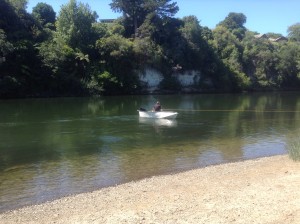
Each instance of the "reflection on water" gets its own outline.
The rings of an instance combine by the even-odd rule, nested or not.
[[[297,93],[274,93],[270,94],[212,95],[147,96],[53,99],[40,99],[0,101],[0,212],[34,203],[38,203],[71,194],[89,191],[150,176],[164,174],[221,163],[286,153],[286,145],[299,136],[300,112],[300,98]],[[138,117],[137,108],[150,108],[159,99],[164,108],[179,112],[178,116],[175,120],[161,119],[143,119]]]
[[[173,119],[158,119],[148,118],[144,118],[140,117],[139,120],[140,123],[143,124],[147,124],[155,126],[158,126],[175,127],[177,126],[177,120]]]

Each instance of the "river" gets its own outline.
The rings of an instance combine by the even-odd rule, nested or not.
[[[0,100],[0,212],[46,201],[77,193],[90,191],[155,175],[162,175],[217,164],[288,153],[286,146],[290,140],[299,136],[300,114],[300,95],[296,92],[275,93],[225,94],[171,95],[136,96],[124,96],[89,98],[65,98]],[[163,109],[177,111],[180,115],[174,120],[139,119],[137,109],[141,107],[150,109],[157,100],[161,102]]]

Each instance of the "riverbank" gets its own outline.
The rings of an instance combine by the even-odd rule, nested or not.
[[[294,162],[285,155],[240,162],[218,165],[176,174],[149,178],[137,182],[133,182],[92,192],[72,196],[39,205],[32,206],[0,214],[0,223],[4,224],[17,223],[147,223],[250,223],[300,223],[300,163]]]

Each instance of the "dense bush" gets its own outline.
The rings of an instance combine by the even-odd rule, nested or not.
[[[111,4],[112,10],[124,13],[124,17],[119,18],[112,23],[102,23],[97,20],[98,16],[88,5],[72,0],[62,7],[57,16],[52,7],[44,3],[38,3],[33,9],[31,14],[26,11],[27,1],[0,0],[0,98],[19,97],[73,96],[92,94],[137,94],[142,90],[137,73],[145,68],[152,67],[162,73],[165,77],[160,86],[161,90],[180,92],[182,88],[180,84],[172,75],[174,68],[180,68],[180,72],[195,70],[201,72],[201,79],[195,89],[214,91],[248,91],[278,89],[300,89],[300,27],[298,23],[289,27],[288,39],[280,41],[274,41],[282,36],[273,32],[261,37],[245,28],[246,16],[240,13],[231,13],[212,30],[201,25],[195,16],[189,16],[179,19],[173,17],[179,9],[176,3],[169,0],[148,1],[140,0],[135,5],[130,1],[113,0]]]

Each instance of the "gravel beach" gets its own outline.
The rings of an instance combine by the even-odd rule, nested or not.
[[[171,175],[158,176],[86,193],[63,198],[39,205],[31,206],[7,212],[0,214],[0,224],[17,223],[110,223],[114,224],[127,223],[189,223],[257,223],[300,223],[300,163],[292,161],[287,155],[283,155],[207,167]]]

